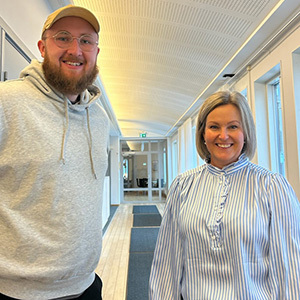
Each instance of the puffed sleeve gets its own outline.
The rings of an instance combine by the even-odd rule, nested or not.
[[[300,212],[300,204],[291,186],[283,176],[277,174],[272,179],[269,186],[270,206],[271,211],[270,240],[270,247],[269,251],[270,263],[269,261],[270,272],[269,276],[270,284],[271,299],[300,299]]]
[[[160,228],[153,259],[149,284],[149,300],[175,300],[180,299],[180,285],[183,269],[183,251],[181,243],[178,221],[181,200],[180,199],[180,177],[178,177],[173,181],[168,194],[167,201]]]

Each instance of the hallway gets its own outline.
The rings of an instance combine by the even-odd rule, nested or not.
[[[133,219],[132,209],[134,204],[120,204],[117,209],[103,237],[102,254],[96,272],[101,278],[103,282],[103,291],[102,295],[104,300],[126,300],[127,278],[129,256],[130,240],[130,236]],[[163,210],[165,206],[165,203],[155,203],[161,215],[163,214]]]

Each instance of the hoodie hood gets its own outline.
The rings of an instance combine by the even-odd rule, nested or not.
[[[20,78],[28,81],[36,87],[40,91],[49,98],[50,98],[63,104],[64,108],[65,116],[63,133],[61,149],[61,160],[65,165],[66,161],[65,154],[65,149],[67,145],[67,141],[68,135],[70,129],[69,124],[69,110],[81,112],[85,111],[89,138],[89,149],[91,165],[91,169],[94,176],[97,180],[97,176],[95,171],[93,155],[93,141],[91,128],[90,121],[90,115],[89,108],[98,100],[101,95],[100,90],[94,85],[89,86],[86,90],[79,95],[80,99],[77,103],[73,104],[65,95],[58,91],[48,84],[45,77],[43,72],[42,63],[36,60],[32,60],[31,64],[24,69],[21,73]]]

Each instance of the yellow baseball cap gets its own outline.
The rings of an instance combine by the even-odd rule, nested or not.
[[[50,29],[55,22],[64,17],[79,17],[85,20],[90,23],[97,33],[100,31],[100,26],[98,21],[94,14],[85,8],[73,5],[69,4],[71,5],[68,5],[58,9],[49,15],[47,19],[44,24],[42,31],[42,36],[45,31],[45,30]]]

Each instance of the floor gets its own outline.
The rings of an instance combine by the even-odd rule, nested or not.
[[[134,204],[120,204],[104,234],[102,252],[99,264],[97,267],[96,272],[101,278],[103,282],[103,292],[102,297],[106,300],[126,300],[127,276],[129,257],[130,235],[133,219],[132,209]],[[155,203],[159,211],[162,215],[164,209],[165,203]]]

